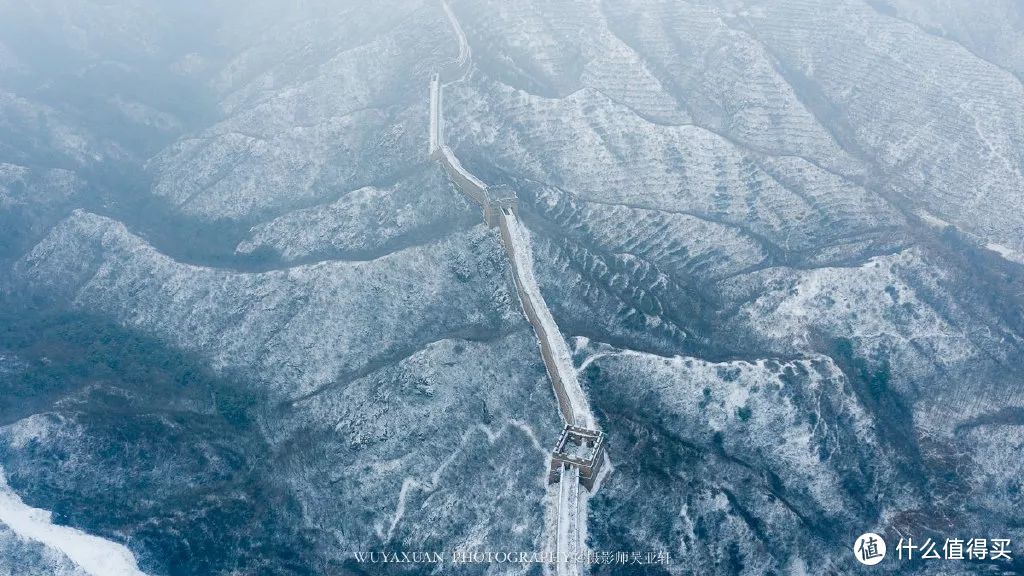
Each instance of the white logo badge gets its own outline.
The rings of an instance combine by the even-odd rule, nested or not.
[[[857,538],[854,545],[854,552],[857,559],[861,564],[868,565],[876,565],[884,559],[886,552],[886,544],[882,537],[874,533],[865,533]]]

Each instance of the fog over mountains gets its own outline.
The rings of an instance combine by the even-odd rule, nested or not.
[[[459,58],[458,23],[472,54],[444,88],[445,141],[474,175],[516,190],[541,291],[572,351],[581,383],[604,432],[613,469],[589,501],[588,544],[595,551],[668,552],[669,565],[595,567],[593,574],[859,574],[850,546],[862,532],[917,539],[1010,538],[1013,561],[888,561],[874,569],[893,574],[998,574],[1024,571],[1024,5],[1015,0],[462,0],[438,0],[336,1],[0,0],[0,574],[96,574],[81,555],[15,525],[17,505],[53,512],[50,521],[131,551],[124,568],[152,575],[543,574],[539,564],[436,566],[358,563],[354,551],[540,550],[545,546],[548,457],[563,425],[532,328],[523,313],[500,238],[428,155],[429,80]]]

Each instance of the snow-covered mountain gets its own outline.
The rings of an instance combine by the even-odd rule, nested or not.
[[[954,0],[446,0],[161,3],[148,0],[0,2],[0,465],[4,502],[52,512],[52,523],[124,547],[146,574],[419,574],[437,567],[360,563],[353,553],[366,551],[539,550],[545,547],[548,457],[561,427],[557,405],[498,234],[428,155],[430,77],[443,71],[444,140],[473,175],[516,191],[541,291],[572,351],[590,405],[607,437],[612,471],[589,501],[588,546],[593,551],[667,552],[671,562],[646,568],[650,574],[846,574],[859,569],[849,548],[863,531],[897,538],[1010,538],[1019,552],[1013,562],[885,562],[891,574],[1024,572],[1024,502],[1021,490],[1024,403],[1024,10],[1012,0],[977,3]],[[0,573],[81,574],[90,569],[53,541],[41,541],[0,515]],[[539,564],[466,564],[433,573],[540,574]],[[606,565],[595,574],[640,573]]]

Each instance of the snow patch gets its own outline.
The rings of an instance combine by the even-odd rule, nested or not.
[[[471,51],[467,38],[458,20],[447,1],[442,0],[441,4],[449,20],[458,39],[459,47],[459,53],[456,62],[456,66],[461,67],[468,61]]]
[[[952,225],[949,222],[934,215],[924,210],[918,210],[916,213],[925,223],[935,228],[944,229]]]
[[[995,252],[1005,259],[1020,264],[1024,264],[1024,253],[1019,252],[1003,245],[996,243],[990,243],[985,246],[989,250]]]
[[[0,466],[0,522],[6,525],[21,538],[36,541],[61,552],[82,569],[95,576],[146,576],[138,568],[136,559],[130,550],[122,545],[105,539],[90,535],[73,528],[53,524],[51,512],[26,505],[17,494],[13,492],[7,483],[4,470]]]

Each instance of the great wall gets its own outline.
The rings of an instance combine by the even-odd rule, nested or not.
[[[552,386],[564,424],[563,430],[551,454],[548,476],[556,504],[553,532],[547,536],[548,544],[553,546],[556,558],[555,571],[558,576],[578,576],[582,570],[580,558],[585,550],[587,495],[581,494],[581,485],[591,493],[597,489],[602,471],[607,471],[604,435],[599,429],[577,375],[570,351],[545,301],[535,278],[530,235],[519,219],[517,195],[507,185],[490,186],[466,169],[444,140],[443,91],[442,73],[437,71],[430,79],[430,119],[429,156],[441,163],[456,188],[482,210],[484,222],[499,229],[503,246],[510,262],[515,287],[524,312],[536,335],[544,365]],[[445,0],[440,1],[459,40],[459,56],[453,63],[453,69],[460,70],[469,62],[470,48],[460,24]]]

